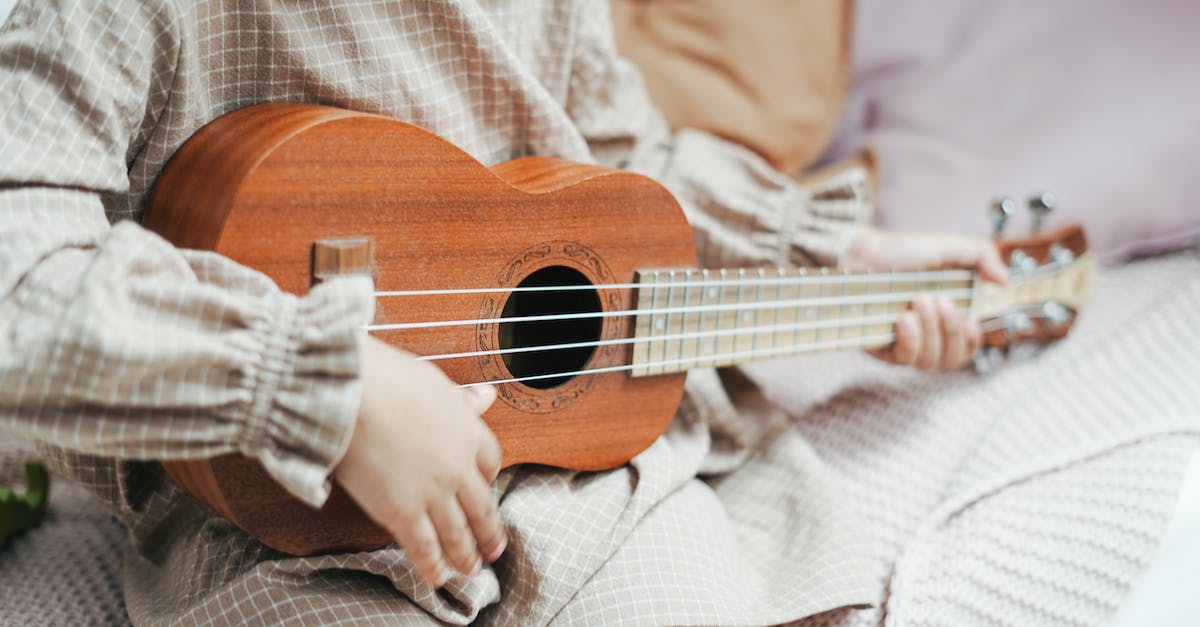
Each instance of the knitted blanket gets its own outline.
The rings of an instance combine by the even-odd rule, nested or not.
[[[1069,337],[1029,362],[1010,365],[986,377],[963,373],[932,377],[881,366],[858,354],[761,365],[752,372],[794,414],[797,427],[832,466],[849,479],[852,499],[872,524],[879,581],[879,607],[835,612],[797,623],[803,625],[1106,625],[1151,556],[1176,502],[1179,482],[1188,460],[1200,450],[1200,331],[1193,321],[1200,306],[1200,253],[1193,251],[1103,269],[1092,302]]]
[[[880,365],[857,353],[762,363],[749,371],[792,414],[795,427],[849,484],[848,498],[870,523],[878,575],[879,605],[870,609],[840,610],[802,620],[796,625],[1030,625],[1034,624],[1105,625],[1152,554],[1176,499],[1178,482],[1200,434],[1200,332],[1191,321],[1200,304],[1200,254],[1187,252],[1103,270],[1093,302],[1070,337],[1033,359],[982,377],[967,372],[933,376]],[[45,526],[16,539],[0,557],[0,624],[74,624],[125,621],[119,595],[121,532],[83,495],[59,483]],[[655,530],[650,523],[637,531],[556,618],[566,624],[601,617],[616,580],[628,580],[631,565],[647,563],[643,552]],[[21,449],[13,440],[0,441],[0,481],[19,485]]]

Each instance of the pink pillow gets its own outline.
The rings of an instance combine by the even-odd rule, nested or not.
[[[1048,224],[1082,220],[1095,249],[1109,261],[1137,253],[1182,246],[1200,241],[1200,32],[1200,3],[1190,0],[1059,0],[1039,3],[1026,0],[858,0],[855,40],[855,81],[846,116],[830,159],[870,146],[877,154],[880,176],[880,223],[891,228],[946,229],[985,235],[991,231],[984,212],[992,196],[1015,195],[1022,209],[1009,226],[1008,235],[1024,235],[1029,222],[1024,200],[1030,192],[1045,190],[1055,193],[1060,206]]]

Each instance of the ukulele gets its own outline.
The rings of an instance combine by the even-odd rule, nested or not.
[[[314,283],[356,273],[374,277],[377,315],[367,331],[436,364],[458,385],[494,385],[499,397],[483,418],[500,442],[504,465],[535,463],[582,470],[607,469],[625,463],[665,432],[683,395],[686,370],[813,352],[888,345],[898,316],[919,294],[944,295],[982,322],[987,346],[1004,347],[1017,340],[1055,338],[1066,334],[1089,291],[1095,263],[1078,226],[999,245],[1014,272],[1008,287],[984,283],[969,269],[855,273],[793,269],[697,269],[691,229],[671,194],[647,176],[538,156],[517,159],[489,168],[429,131],[393,119],[316,105],[274,103],[237,110],[203,127],[179,149],[158,180],[144,224],[182,248],[211,250],[266,274],[284,290],[302,295]],[[268,546],[295,555],[373,549],[393,540],[338,485],[319,512],[292,498],[251,458],[233,454],[212,459],[163,462],[164,469],[179,486]]]

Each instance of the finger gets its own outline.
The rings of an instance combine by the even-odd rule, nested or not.
[[[473,575],[481,565],[481,558],[473,535],[457,498],[452,495],[431,504],[429,515],[437,531],[443,553],[448,564],[462,574]]]
[[[497,393],[494,385],[474,385],[462,389],[467,401],[473,412],[478,416],[483,414],[491,405],[497,397]]]
[[[443,555],[435,529],[427,515],[423,514],[409,522],[388,526],[405,550],[410,561],[417,572],[425,581],[435,588],[441,588],[449,578],[450,572],[443,559]]]
[[[890,350],[890,354],[885,359],[896,365],[910,366],[916,361],[921,343],[921,328],[916,314],[912,311],[905,311],[899,317],[896,324],[896,339]]]
[[[493,493],[482,481],[470,481],[458,492],[458,499],[473,534],[480,553],[489,564],[499,558],[507,544],[506,533],[500,518]]]
[[[1008,284],[1009,276],[1009,271],[1007,266],[1002,259],[995,245],[990,242],[986,242],[975,267],[983,279],[1002,285]]]
[[[974,355],[981,348],[982,342],[982,332],[979,324],[977,320],[968,317],[966,321],[967,352],[969,357]]]
[[[941,359],[942,345],[939,316],[932,300],[923,296],[916,301],[915,308],[920,325],[921,333],[921,342],[914,365],[919,369],[928,370],[936,368]]]
[[[477,468],[488,484],[493,483],[498,475],[502,461],[502,453],[494,434],[488,429],[484,428],[481,442],[476,457]]]
[[[943,346],[940,367],[944,369],[957,369],[965,363],[967,358],[966,336],[963,319],[957,308],[949,299],[939,298],[937,304],[940,320]]]

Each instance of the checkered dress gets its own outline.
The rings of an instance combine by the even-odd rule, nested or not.
[[[366,279],[328,282],[303,297],[282,293],[264,276],[210,253],[178,250],[139,226],[149,189],[171,155],[198,127],[235,108],[266,101],[316,102],[393,116],[429,128],[489,165],[522,155],[546,155],[637,170],[658,178],[682,199],[706,266],[836,262],[868,205],[862,198],[822,203],[747,151],[695,130],[671,135],[630,65],[615,56],[606,4],[583,0],[369,2],[356,0],[274,3],[263,0],[41,0],[20,3],[0,34],[0,425],[41,442],[59,469],[94,491],[131,530],[124,588],[129,615],[138,623],[382,623],[424,619],[522,624],[553,622],[556,617],[599,622],[770,623],[873,599],[870,540],[833,474],[754,386],[735,372],[694,371],[683,409],[669,433],[627,466],[605,473],[583,474],[537,468],[507,470],[496,485],[513,544],[502,560],[472,579],[455,579],[441,592],[421,584],[398,547],[358,554],[296,559],[264,548],[178,491],[152,461],[240,452],[255,457],[295,496],[317,505],[328,495],[329,474],[348,444],[359,397],[355,330],[373,318],[372,286]],[[589,605],[571,604],[587,585]]]

